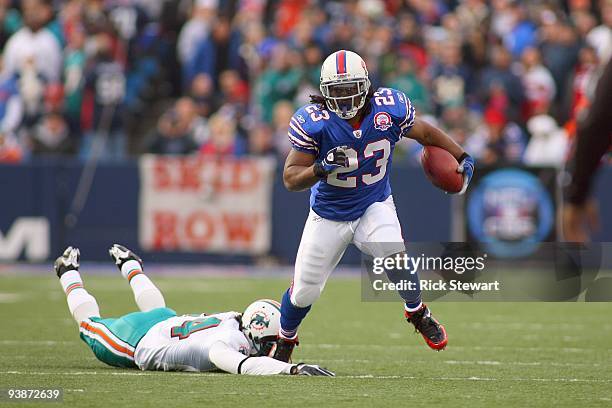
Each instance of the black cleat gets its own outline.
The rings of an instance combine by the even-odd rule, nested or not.
[[[78,271],[79,269],[80,252],[78,248],[74,248],[69,245],[61,256],[57,258],[54,264],[54,270],[59,279],[65,272],[72,270]]]
[[[143,270],[143,262],[140,257],[127,248],[121,245],[117,244],[113,244],[113,246],[109,250],[109,254],[121,272],[122,265],[126,262],[130,260],[134,260],[138,262]]]
[[[279,337],[277,341],[276,346],[273,357],[274,359],[288,363],[291,361],[291,356],[294,349],[296,345],[299,345],[299,342],[297,338],[293,339],[287,339]]]
[[[430,311],[424,303],[418,311],[410,313],[405,310],[405,316],[408,322],[413,324],[415,328],[423,337],[430,348],[439,351],[445,348],[448,342],[447,334],[443,325],[442,325],[432,316]]]
[[[293,375],[316,376],[320,376],[335,377],[335,373],[332,372],[324,368],[317,365],[311,365],[302,363],[298,363],[298,364],[291,367],[290,374]]]

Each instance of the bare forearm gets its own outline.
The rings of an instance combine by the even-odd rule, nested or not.
[[[286,188],[290,191],[302,191],[311,187],[319,181],[319,179],[314,172],[314,165],[306,166],[293,165],[285,168],[283,176],[283,180]]]
[[[418,122],[407,137],[409,137],[414,139],[424,146],[436,146],[448,151],[450,153],[458,160],[465,153],[464,149],[447,134],[438,128],[423,121]]]

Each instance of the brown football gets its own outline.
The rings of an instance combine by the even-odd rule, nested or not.
[[[463,178],[461,173],[457,173],[458,162],[449,152],[441,148],[434,146],[424,146],[421,157],[421,164],[428,179],[437,187],[449,193],[456,193],[462,190]]]

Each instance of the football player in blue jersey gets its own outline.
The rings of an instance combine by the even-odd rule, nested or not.
[[[362,58],[354,52],[342,50],[330,55],[322,64],[320,88],[322,96],[313,96],[311,103],[299,109],[290,120],[289,137],[292,147],[284,166],[284,184],[291,191],[299,191],[311,188],[310,213],[306,222],[297,255],[293,282],[282,298],[281,315],[281,327],[274,356],[278,360],[289,361],[293,350],[298,341],[297,328],[321,293],[329,276],[351,242],[366,255],[374,257],[388,257],[405,252],[404,240],[391,193],[389,174],[395,144],[404,137],[414,139],[423,145],[434,145],[449,151],[459,162],[457,172],[462,173],[464,181],[462,193],[466,190],[474,170],[474,161],[462,148],[441,130],[415,117],[415,110],[406,94],[393,89],[381,88],[374,92],[371,87],[366,66]],[[447,345],[447,336],[444,328],[431,314],[426,305],[422,303],[420,290],[399,292],[405,302],[404,309],[406,319],[421,333],[429,347],[439,351]],[[415,274],[410,277],[418,284],[418,278]]]

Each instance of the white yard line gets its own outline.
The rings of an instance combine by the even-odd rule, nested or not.
[[[66,341],[44,340],[0,340],[0,345],[4,345],[8,346],[15,345],[43,346],[73,345],[80,344],[80,341]]]
[[[473,365],[496,366],[540,366],[544,367],[548,366],[559,367],[600,367],[604,365],[599,363],[567,362],[560,363],[558,362],[533,362],[507,361],[485,360],[442,360],[441,362],[452,365]],[[316,358],[317,363],[361,363],[368,364],[375,363],[379,360],[357,359],[320,359]],[[431,364],[432,360],[417,360],[411,359],[410,362],[413,363]]]
[[[591,379],[569,378],[522,378],[518,377],[508,378],[480,377],[473,376],[471,377],[434,377],[412,376],[405,376],[393,375],[389,376],[381,375],[383,376],[367,375],[358,375],[354,376],[343,376],[340,378],[371,379],[408,379],[412,380],[421,379],[436,381],[442,380],[443,381],[490,381],[499,382],[507,381],[526,382],[556,382],[579,383],[612,383],[612,379]]]
[[[422,380],[441,381],[485,381],[502,382],[506,381],[521,382],[551,382],[574,383],[612,383],[612,379],[592,379],[570,378],[522,378],[518,377],[508,378],[482,377],[470,376],[472,377],[447,377],[445,376],[439,377],[407,376],[399,375],[350,375],[348,376],[339,376],[338,379],[403,379],[414,380],[418,379]],[[157,372],[115,371],[102,372],[90,371],[61,372],[11,371],[0,371],[0,374],[13,375],[30,375],[53,376],[82,376],[86,375],[93,376],[102,376],[106,375],[115,376],[153,376],[157,375],[170,376],[182,376],[186,377],[190,376],[195,378],[203,376],[218,376],[218,373],[203,373]]]
[[[214,376],[214,373],[204,373],[182,372],[143,372],[134,370],[114,371],[103,371],[105,372],[89,371],[59,372],[20,371],[0,371],[0,375],[17,375],[56,376],[83,376],[87,375],[92,376],[147,376],[154,376],[162,374],[165,376],[187,376],[196,374],[199,376]]]
[[[16,293],[0,293],[0,303],[15,303],[20,301],[25,297],[24,294]]]
[[[597,363],[565,362],[541,362],[533,361],[529,362],[511,361],[482,360],[481,360],[444,360],[445,363],[453,365],[486,365],[501,366],[505,365],[526,366],[543,366],[566,367],[599,367],[604,364]],[[604,365],[608,367],[608,364]]]
[[[584,352],[593,353],[612,352],[612,349],[593,348],[581,347],[526,347],[504,346],[449,346],[448,350],[458,351],[469,350],[485,351],[490,350],[502,350],[525,351],[552,351],[552,350],[570,353],[577,353]],[[326,349],[375,349],[379,350],[398,349],[422,348],[422,345],[399,345],[377,344],[344,344],[321,343],[317,344],[304,344],[299,347]]]

